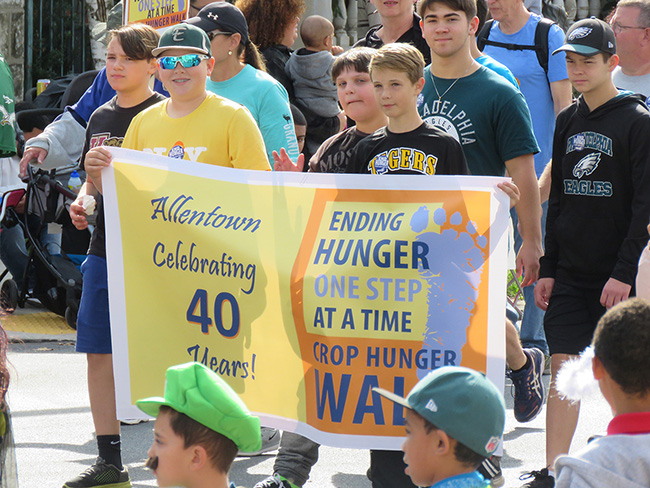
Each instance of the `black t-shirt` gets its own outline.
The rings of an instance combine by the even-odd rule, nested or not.
[[[323,143],[315,154],[309,161],[309,168],[311,172],[334,173],[345,173],[351,156],[354,149],[361,140],[369,135],[360,131],[355,127],[351,127],[342,132],[331,137]]]
[[[408,43],[414,46],[422,53],[425,60],[425,66],[431,64],[431,56],[430,49],[423,37],[420,25],[420,17],[414,13],[412,27],[401,36],[396,42]],[[376,32],[382,27],[380,26],[369,30],[365,37],[357,41],[353,47],[369,47],[378,49],[385,44]]]
[[[91,149],[98,146],[104,146],[121,147],[123,139],[132,119],[139,113],[150,106],[166,99],[163,95],[155,93],[151,97],[136,106],[128,108],[122,108],[117,105],[117,97],[113,98],[93,112],[88,122],[86,130],[86,138],[83,150],[81,168],[84,169],[85,154]],[[102,194],[98,194],[96,198],[97,202],[96,209],[97,217],[95,229],[92,235],[88,254],[94,255],[105,258],[106,254],[105,247],[105,225]]]
[[[422,123],[419,127],[412,131],[404,133],[392,133],[385,127],[378,130],[358,143],[351,156],[346,172],[362,174],[411,174],[434,175],[466,175],[470,174],[464,154],[460,145],[454,137],[435,127]]]

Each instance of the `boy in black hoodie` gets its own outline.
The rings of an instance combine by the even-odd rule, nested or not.
[[[648,238],[646,227],[650,213],[650,115],[641,98],[626,92],[619,92],[611,80],[611,73],[618,63],[614,33],[605,22],[592,18],[575,23],[567,33],[565,44],[555,52],[565,51],[569,79],[581,96],[558,115],[554,137],[551,187],[544,255],[541,260],[540,279],[535,290],[536,304],[546,312],[544,326],[552,358],[552,381],[547,410],[546,443],[547,466],[551,466],[558,455],[568,453],[580,407],[561,399],[555,388],[555,377],[562,363],[580,352],[589,345],[598,320],[605,310],[628,298],[631,294],[640,254]],[[532,474],[533,480],[526,487],[554,487],[553,472],[546,468]]]

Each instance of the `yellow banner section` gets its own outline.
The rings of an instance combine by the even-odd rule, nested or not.
[[[498,386],[503,387],[506,231],[508,216],[508,199],[494,189],[501,178],[346,175],[297,175],[236,170],[114,149],[114,165],[104,173],[111,317],[119,417],[142,417],[133,405],[138,398],[162,394],[166,367],[196,359],[220,374],[241,396],[251,410],[261,415],[264,424],[298,432],[324,444],[370,448],[396,448],[403,433],[403,409],[371,392],[376,385],[404,395],[430,370],[445,365],[462,365],[482,371]]]
[[[187,18],[187,13],[190,1],[188,0],[124,0],[124,25],[135,22],[148,24],[156,30],[165,29],[179,23]]]

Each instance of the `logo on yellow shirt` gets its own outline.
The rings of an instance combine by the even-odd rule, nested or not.
[[[184,145],[181,141],[177,141],[168,153],[168,157],[173,158],[179,159],[183,159],[185,153],[185,149]]]

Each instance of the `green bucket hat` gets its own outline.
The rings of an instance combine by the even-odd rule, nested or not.
[[[413,410],[453,438],[478,454],[488,457],[497,449],[504,429],[505,419],[505,404],[502,393],[482,374],[469,368],[449,366],[436,369],[420,380],[409,393],[406,399],[380,388],[373,388],[373,391],[407,408]]]
[[[157,417],[160,406],[166,405],[232,440],[242,452],[254,452],[261,449],[260,419],[252,415],[244,403],[230,386],[219,376],[201,363],[191,362],[184,364],[170,367],[166,373],[164,397],[152,397],[136,401],[136,407],[152,417]]]

